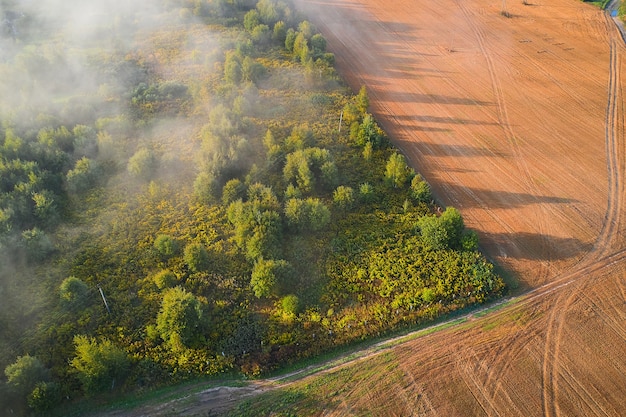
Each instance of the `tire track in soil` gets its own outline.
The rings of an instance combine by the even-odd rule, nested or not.
[[[608,179],[608,193],[607,208],[603,225],[598,238],[594,246],[593,253],[597,256],[607,255],[607,252],[611,250],[611,241],[616,233],[622,206],[622,190],[619,159],[619,148],[618,137],[623,131],[623,116],[620,111],[622,106],[620,71],[620,58],[617,43],[614,38],[610,42],[610,60],[608,94],[605,122],[605,139]]]
[[[610,328],[625,340],[626,340],[626,327],[623,326],[625,322],[615,318],[623,315],[623,311],[616,310],[614,315],[608,314],[604,308],[595,301],[587,291],[582,291],[579,295],[581,299],[585,299],[589,307],[598,317],[601,320]],[[590,289],[597,297],[597,299],[602,299],[602,295],[597,293],[594,289]]]
[[[499,415],[498,410],[484,383],[482,383],[478,377],[481,373],[487,372],[485,364],[480,359],[472,347],[467,347],[463,352],[459,352],[459,357],[456,362],[456,366],[460,375],[479,406],[480,406],[487,416]]]
[[[494,63],[489,49],[485,43],[485,36],[482,30],[476,24],[470,13],[462,0],[456,0],[456,3],[459,7],[472,31],[477,42],[482,55],[486,62],[498,112],[498,121],[504,132],[506,139],[510,144],[518,164],[518,168],[524,173],[524,181],[529,191],[533,191],[534,185],[530,171],[522,154],[508,115],[508,111],[501,84],[497,76]]]
[[[513,131],[508,116],[508,110],[504,101],[501,83],[496,77],[495,68],[492,57],[487,54],[487,48],[484,42],[484,35],[473,22],[469,11],[461,4],[460,6],[465,12],[470,34],[473,33],[478,40],[480,52],[489,64],[491,81],[491,87],[498,102],[497,106],[498,112],[497,117],[493,120],[500,125],[510,146],[517,165],[522,174],[511,176],[511,172],[497,164],[493,165],[502,175],[510,179],[511,183],[516,183],[528,189],[530,194],[536,188],[525,159],[521,154],[521,149]],[[544,221],[545,217],[564,217],[557,209],[549,205],[540,204],[536,201],[543,212],[543,216],[537,213],[533,222],[538,228],[538,235],[544,247],[549,249],[550,245]],[[463,187],[463,192],[474,201],[493,220],[509,233],[515,233],[511,227],[491,211],[488,205],[475,193],[467,187]],[[374,23],[399,43],[404,43],[401,36],[394,30],[376,18]],[[397,120],[391,111],[377,95],[373,90],[369,93],[374,101],[378,101],[378,106],[386,112],[386,117]],[[455,194],[443,182],[440,187],[447,190],[446,194],[455,206],[462,206],[460,198],[454,198]],[[541,272],[545,279],[550,272],[551,252],[545,252],[550,254],[550,258],[545,258],[540,262],[542,266]],[[421,150],[408,149],[398,144],[398,146],[405,155],[415,155],[418,160],[422,154]],[[515,242],[515,246],[531,254],[534,247]],[[464,96],[468,93],[449,81],[448,86],[458,92],[460,96]],[[479,137],[471,135],[474,140],[483,143],[482,149],[490,149],[490,145]],[[345,45],[341,36],[337,36],[337,41],[341,43],[348,55],[352,55],[352,50]],[[410,42],[402,46],[419,55]],[[420,146],[429,152],[434,153],[428,143],[424,142]],[[331,32],[324,22],[319,22],[318,26],[324,28],[326,33]],[[437,103],[429,103],[440,109],[445,114],[444,105]],[[385,130],[390,131],[383,119],[379,122]],[[403,125],[399,121],[395,121],[398,126]],[[490,151],[493,156],[497,156],[494,152]],[[428,57],[424,57],[425,61],[429,61]]]
[[[539,330],[534,330],[524,329],[524,331],[520,330],[517,334],[510,336],[508,341],[500,346],[493,356],[497,359],[488,367],[489,371],[486,378],[485,383],[487,390],[490,394],[492,402],[497,403],[496,398],[500,393],[504,394],[509,402],[511,407],[517,407],[510,398],[505,390],[501,389],[503,384],[503,378],[506,374],[513,366],[515,358],[523,351],[527,348],[527,346],[539,336]]]
[[[583,258],[583,264],[590,265],[594,264],[606,257],[615,249],[613,243],[618,231],[623,204],[622,199],[622,178],[620,166],[620,160],[623,153],[620,144],[624,129],[623,102],[620,71],[621,57],[618,42],[613,34],[609,40],[610,55],[606,113],[605,118],[605,140],[608,187],[607,208],[603,225],[593,248],[588,255]],[[549,417],[558,417],[560,413],[558,405],[559,385],[559,359],[561,342],[566,315],[573,300],[590,285],[589,281],[584,279],[585,275],[581,273],[579,278],[574,285],[561,293],[553,306],[548,322],[546,332],[542,372],[542,395],[543,415]]]
[[[617,50],[614,39],[611,43],[611,62],[609,92],[605,124],[606,138],[607,171],[609,179],[609,190],[608,205],[602,230],[594,245],[594,249],[576,264],[572,266],[572,270],[585,266],[598,266],[595,261],[608,255],[611,249],[611,239],[615,237],[621,206],[621,180],[619,172],[617,132],[623,131],[623,116],[619,111],[621,106],[617,99],[621,86],[619,78],[619,68]],[[576,291],[566,291],[557,300],[549,319],[544,356],[543,378],[544,388],[544,414],[558,416],[558,384],[556,380],[559,366],[560,342],[564,324],[564,317],[575,297]],[[515,154],[520,170],[526,174],[525,184],[532,189],[535,185],[521,152],[520,147],[508,118],[508,111],[503,97],[502,88],[496,76],[492,57],[488,54],[483,34],[475,24],[462,4],[458,3],[468,22],[472,28],[488,67],[494,93],[497,103],[499,121]],[[509,366],[504,365],[487,377],[487,383],[503,374]],[[531,59],[531,63],[542,73],[550,75],[550,79],[555,80],[543,67]],[[475,377],[472,381],[479,393],[484,393]],[[484,208],[484,203],[472,192],[470,196]],[[580,96],[573,95],[573,99],[580,103]],[[507,344],[515,346],[517,341],[513,340]],[[527,343],[523,343],[516,352],[520,351]],[[486,396],[487,404],[494,404]],[[486,412],[485,405],[477,399]],[[476,399],[476,393],[473,389],[472,394]],[[568,274],[563,279],[571,279]],[[564,301],[563,298],[568,294],[570,294]]]
[[[509,118],[509,114],[501,83],[498,77],[491,51],[487,46],[485,40],[485,35],[480,27],[479,28],[463,0],[454,0],[464,15],[466,21],[470,27],[478,44],[480,51],[486,62],[494,96],[495,96],[498,113],[498,119],[515,158],[518,168],[521,172],[523,177],[523,181],[529,194],[533,194],[537,187],[522,151],[518,140],[513,129]],[[543,204],[537,204],[543,214],[537,210],[534,217],[534,223],[537,228],[537,233],[540,238],[542,246],[546,248],[550,247],[545,219],[546,211],[550,211],[552,215],[556,211]],[[548,251],[543,255],[550,255],[544,260],[544,264],[549,265],[553,258],[552,252]],[[546,278],[549,273],[549,268],[545,268],[541,273]]]
[[[602,269],[602,261],[610,254],[618,225],[622,204],[620,167],[619,160],[620,148],[618,140],[619,133],[623,132],[623,115],[620,110],[623,107],[621,103],[621,84],[619,70],[619,57],[616,43],[614,38],[611,42],[611,57],[609,83],[609,95],[606,113],[605,127],[608,185],[608,204],[602,228],[592,251],[571,268],[574,273],[562,274],[560,281],[572,282],[573,276],[580,268],[593,270]],[[560,347],[565,315],[574,299],[576,293],[585,288],[574,288],[559,296],[552,310],[548,323],[544,355],[543,378],[544,415],[558,416],[558,376]],[[501,95],[502,91],[494,72],[493,62],[490,57],[484,54],[489,66],[493,87],[498,103],[499,118],[518,158],[524,168],[518,144],[508,121],[508,114]],[[485,52],[484,39],[480,32],[475,32],[483,53]],[[503,373],[507,367],[501,367],[499,371],[494,373],[495,378]],[[480,202],[476,195],[471,195],[475,200]],[[545,71],[535,63],[536,68]],[[619,256],[619,261],[623,261],[623,256]],[[472,380],[477,387],[479,382]],[[472,396],[477,394],[472,389]],[[484,409],[484,405],[477,399]],[[466,16],[470,22],[471,17]],[[529,175],[526,167],[525,172]]]
[[[558,384],[556,379],[558,378],[558,359],[560,352],[560,341],[564,322],[565,314],[578,291],[576,283],[573,286],[563,291],[558,297],[552,308],[547,325],[546,337],[544,351],[542,371],[542,403],[544,416],[549,417],[556,417],[560,414],[557,402],[558,392]],[[563,303],[563,298],[566,298]]]

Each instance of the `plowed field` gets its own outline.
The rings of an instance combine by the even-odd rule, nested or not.
[[[484,252],[516,277],[527,294],[514,306],[475,320],[473,325],[436,333],[393,349],[393,356],[405,378],[388,382],[377,378],[359,381],[359,389],[347,390],[336,409],[324,411],[324,415],[351,415],[366,410],[375,415],[620,416],[626,408],[626,269],[624,201],[625,147],[623,82],[626,47],[611,19],[601,10],[574,0],[508,1],[479,0],[401,1],[299,0],[299,5],[324,34],[337,58],[338,69],[354,89],[367,85],[372,111],[391,138],[430,183],[440,202],[460,208],[468,226],[479,232]]]

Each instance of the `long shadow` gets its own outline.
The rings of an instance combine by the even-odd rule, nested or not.
[[[376,20],[378,21],[371,21],[370,24],[379,24],[389,29],[393,32],[397,32],[402,33],[403,39],[405,35],[406,37],[407,32],[415,31],[420,30],[416,26],[400,22],[386,21]]]
[[[411,115],[409,116],[394,116],[395,120],[399,120],[412,121],[434,123],[450,124],[469,125],[475,125],[496,126],[500,124],[496,122],[486,122],[468,119],[449,117],[436,116],[424,115]]]
[[[439,182],[433,186],[441,189],[448,193],[452,193],[456,195],[462,195],[463,207],[477,207],[489,209],[513,209],[538,204],[571,204],[579,202],[575,199],[544,195],[498,190],[476,188],[464,186],[456,183]]]
[[[428,132],[448,132],[452,131],[450,129],[434,127],[422,126],[416,126],[410,128],[415,131]]]
[[[446,73],[443,71],[439,71],[431,69],[419,67],[415,67],[409,64],[410,65],[399,65],[393,68],[387,69],[387,73],[395,77],[408,78],[412,77],[415,78],[417,77],[422,78],[444,78]]]
[[[464,97],[457,97],[435,94],[424,94],[404,92],[398,92],[388,91],[387,93],[393,97],[394,101],[416,103],[439,104],[443,104],[479,106],[491,106],[495,104],[492,102],[482,101]]]
[[[395,140],[403,148],[411,147],[416,148],[425,156],[444,157],[460,157],[464,158],[481,157],[487,157],[508,158],[509,155],[482,147],[463,145],[453,145],[432,143]],[[425,131],[442,132],[449,131],[449,129],[443,129],[418,126],[414,127],[404,127],[416,131]]]
[[[587,252],[592,249],[592,244],[583,242],[578,239],[571,237],[561,237],[532,233],[479,233],[482,246],[490,252],[495,252],[494,255],[528,260],[541,261],[552,261],[566,259]],[[516,247],[512,248],[512,244]]]

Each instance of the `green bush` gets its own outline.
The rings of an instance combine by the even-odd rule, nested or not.
[[[183,258],[190,271],[195,272],[200,272],[204,271],[208,269],[210,265],[210,258],[208,252],[204,246],[197,243],[193,243],[186,246],[184,250],[184,254]]]

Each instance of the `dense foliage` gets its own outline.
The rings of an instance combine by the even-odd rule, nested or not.
[[[503,292],[503,283],[477,249],[477,234],[465,229],[460,213],[453,208],[439,209],[433,202],[428,184],[389,143],[369,111],[366,89],[352,96],[333,71],[334,58],[321,34],[284,1],[168,0],[157,11],[123,8],[94,27],[95,35],[71,39],[52,17],[17,11],[11,23],[17,30],[0,39],[6,45],[0,63],[1,80],[0,185],[0,366],[7,377],[0,382],[0,409],[44,414],[63,401],[124,389],[139,389],[201,375],[237,372],[253,376],[320,352],[482,302]],[[60,74],[50,86],[51,74]],[[339,120],[350,128],[339,129]]]

